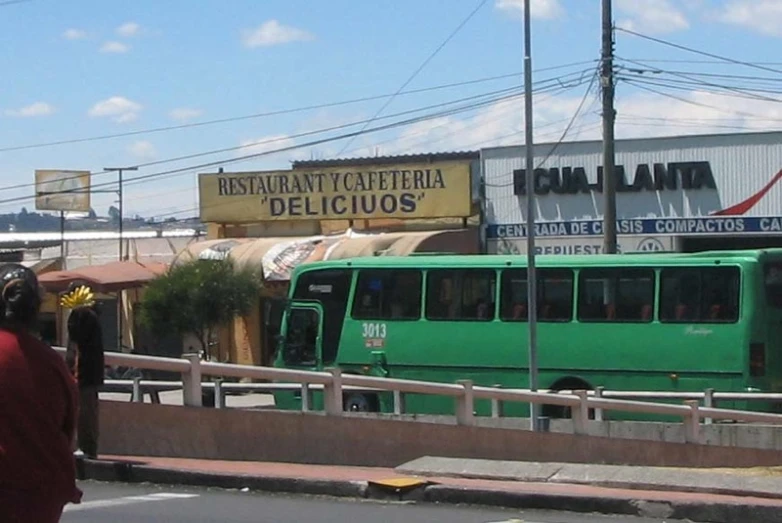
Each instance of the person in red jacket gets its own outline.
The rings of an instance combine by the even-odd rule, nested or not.
[[[9,264],[0,267],[0,518],[3,523],[55,523],[59,521],[66,503],[80,503],[82,494],[76,484],[75,462],[72,450],[77,414],[77,393],[76,384],[62,357],[35,335],[35,328],[42,296],[35,274],[21,265]]]

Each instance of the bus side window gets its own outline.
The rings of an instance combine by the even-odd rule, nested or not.
[[[618,322],[649,322],[653,319],[651,312],[654,301],[654,293],[655,275],[652,269],[637,269],[614,268],[610,269],[585,269],[580,272],[578,315],[579,321]]]
[[[573,286],[573,272],[567,269],[539,269],[537,273],[537,295],[538,319],[542,322],[566,322],[572,320]],[[527,280],[526,269],[504,269],[501,275],[500,317],[504,321],[528,321]]]
[[[495,317],[496,273],[492,270],[465,269],[467,270],[436,270],[428,271],[427,280],[427,296],[426,313],[427,319],[434,320],[469,321],[491,321]]]
[[[422,272],[418,270],[398,269],[400,270],[367,270],[359,272],[352,312],[353,319],[378,320],[420,320]]]
[[[661,270],[660,321],[665,322],[706,323],[728,323],[737,321],[739,313],[740,273],[737,267],[698,267],[680,269],[674,268]]]

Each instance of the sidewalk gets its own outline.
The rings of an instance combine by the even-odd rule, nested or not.
[[[101,456],[99,460],[78,460],[80,479],[186,485],[284,493],[443,503],[452,503],[643,516],[715,523],[732,522],[757,523],[782,521],[782,476],[769,476],[767,471],[705,471],[588,465],[499,462],[442,458],[423,458],[394,469],[278,463],[237,462],[153,457]],[[717,477],[733,494],[705,492],[718,484]],[[671,473],[667,483],[661,479],[664,472]],[[699,491],[698,480],[703,482]]]

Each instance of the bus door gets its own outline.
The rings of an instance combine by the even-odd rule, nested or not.
[[[304,367],[319,370],[323,369],[323,351],[322,347],[323,331],[323,307],[318,303],[293,301],[287,308],[281,336],[281,346],[282,357],[286,365],[292,367]]]
[[[765,348],[764,354],[756,354],[754,358],[756,367],[762,361],[774,362],[774,369],[761,369],[764,373],[769,371],[773,373],[767,377],[774,381],[775,389],[782,390],[782,369],[776,368],[782,361],[782,260],[764,264],[764,279],[767,326],[767,333],[766,342],[769,346]],[[755,372],[762,372],[759,368]]]

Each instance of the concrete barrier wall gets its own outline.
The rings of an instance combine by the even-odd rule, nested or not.
[[[555,433],[533,433],[525,430],[379,419],[352,416],[338,418],[312,413],[196,408],[164,405],[101,401],[101,453],[123,455],[180,457],[208,459],[265,461],[393,467],[423,456],[435,456],[553,462],[622,464],[644,466],[717,467],[738,467],[782,465],[782,453],[770,450],[622,439]]]
[[[782,425],[743,424],[739,423],[715,423],[710,425],[702,424],[700,428],[703,444],[731,447],[753,448],[782,451]],[[589,421],[587,427],[589,435],[614,438],[631,439],[665,442],[685,442],[683,423],[624,421]],[[415,421],[433,423],[456,424],[455,416],[423,415],[400,415],[365,413],[354,413],[350,415],[378,419]],[[476,417],[476,424],[482,427],[514,429],[528,429],[530,420],[524,418],[500,418]],[[551,419],[549,432],[572,434],[573,430],[572,421],[564,419]]]

